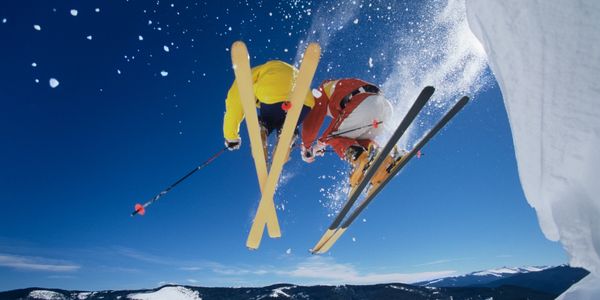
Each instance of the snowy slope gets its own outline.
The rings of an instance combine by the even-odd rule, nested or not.
[[[467,0],[468,21],[472,30],[482,43],[488,55],[489,62],[502,91],[512,130],[521,183],[528,201],[535,208],[543,233],[551,240],[560,241],[571,257],[571,265],[583,267],[591,271],[590,275],[563,295],[563,299],[600,299],[600,183],[600,89],[598,85],[600,70],[600,1],[590,0],[568,1],[564,0],[542,1],[499,0],[487,1]]]
[[[458,276],[442,278],[433,280],[415,283],[415,285],[423,286],[442,287],[459,287],[479,285],[486,284],[496,280],[513,276],[517,274],[522,274],[541,271],[554,267],[515,267],[513,268],[505,267],[494,269],[479,271],[474,272]]]
[[[191,290],[187,288],[179,286],[167,286],[153,292],[150,292],[131,294],[127,296],[128,299],[137,300],[200,300],[199,292]]]

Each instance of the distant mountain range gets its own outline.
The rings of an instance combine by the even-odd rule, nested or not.
[[[414,285],[429,287],[487,287],[516,286],[558,295],[590,273],[586,270],[581,268],[573,268],[566,265],[555,267],[546,267],[502,268],[475,272],[464,275],[414,283]]]
[[[397,299],[401,300],[406,299],[492,299],[496,300],[509,299],[525,299],[538,300],[553,299],[573,284],[589,273],[585,270],[566,266],[552,267],[508,268],[476,272],[461,276],[445,278],[411,285],[403,284],[351,285],[331,286],[300,286],[288,284],[280,284],[257,288],[214,288],[168,285],[155,289],[89,292],[91,291],[71,291],[56,289],[31,288],[0,292],[0,300],[8,299],[81,300],[109,299],[127,300],[171,300],[250,299],[254,300],[271,299]]]

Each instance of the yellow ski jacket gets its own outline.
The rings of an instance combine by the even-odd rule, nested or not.
[[[261,102],[267,104],[272,104],[287,101],[292,89],[295,77],[297,76],[298,70],[294,67],[284,62],[277,60],[273,60],[261,65],[252,68],[253,89],[256,99],[257,108]],[[244,116],[243,109],[241,104],[239,91],[235,80],[228,92],[226,100],[226,110],[223,125],[223,130],[225,139],[235,139],[239,138],[239,128]],[[314,105],[314,99],[309,90],[306,96],[304,104],[312,108]]]

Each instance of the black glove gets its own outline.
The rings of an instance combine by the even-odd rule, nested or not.
[[[241,139],[239,138],[235,139],[226,139],[225,141],[225,145],[229,151],[237,150],[240,148],[241,144]]]
[[[308,163],[310,163],[314,162],[315,158],[312,147],[307,148],[302,145],[301,148],[301,154],[302,160]]]

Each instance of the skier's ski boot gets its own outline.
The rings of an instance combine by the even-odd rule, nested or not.
[[[360,146],[353,146],[349,147],[346,151],[346,160],[348,160],[352,166],[350,178],[350,185],[351,189],[357,186],[362,180],[364,176],[365,172],[376,155],[377,151],[375,145],[371,144],[367,150]]]
[[[393,149],[390,153],[385,159],[380,167],[370,181],[371,186],[375,186],[380,184],[388,177],[390,172],[397,162],[399,162],[402,157],[408,152],[402,149],[398,150],[396,145]]]

